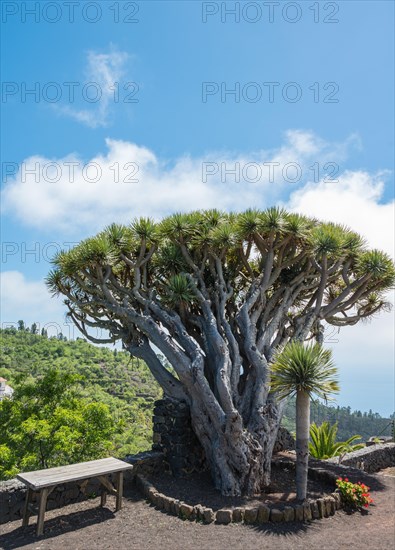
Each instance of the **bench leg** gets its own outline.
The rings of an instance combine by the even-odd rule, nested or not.
[[[123,487],[123,472],[118,472],[117,475],[117,484],[116,505],[116,511],[119,511],[122,507]]]
[[[105,506],[107,497],[107,492],[103,490],[103,492],[101,494],[101,505],[102,507]]]
[[[49,492],[48,488],[43,488],[40,492],[39,511],[38,515],[37,530],[37,536],[39,536],[43,534],[44,523],[44,519],[46,508],[47,499],[48,493]]]
[[[33,490],[29,487],[27,487],[25,501],[24,509],[22,527],[27,526],[29,523],[29,516],[30,514],[29,505],[32,498]]]

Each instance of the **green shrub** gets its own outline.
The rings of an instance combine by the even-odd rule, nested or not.
[[[328,422],[324,422],[318,427],[314,422],[310,427],[310,437],[311,441],[309,445],[309,452],[312,457],[320,459],[326,459],[356,450],[364,447],[364,444],[354,444],[353,442],[361,438],[361,435],[355,435],[351,437],[346,441],[336,441],[338,427],[336,422],[332,427]]]

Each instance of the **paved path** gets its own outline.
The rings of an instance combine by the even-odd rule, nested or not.
[[[115,515],[112,511],[114,502],[109,498],[109,508],[99,509],[99,499],[72,505],[47,513],[44,536],[37,539],[34,535],[34,524],[23,530],[20,521],[0,526],[0,548],[6,550],[21,548],[28,550],[48,549],[91,550],[137,549],[142,550],[252,550],[266,549],[281,550],[395,550],[395,477],[386,477],[377,475],[373,484],[376,488],[371,492],[376,504],[366,516],[359,513],[347,516],[342,510],[330,518],[314,521],[310,525],[294,523],[257,527],[234,524],[226,526],[218,525],[205,525],[181,520],[156,510],[135,494],[126,494],[122,510]]]

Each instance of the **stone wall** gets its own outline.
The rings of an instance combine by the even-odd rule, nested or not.
[[[395,443],[387,443],[385,444],[376,444],[345,455],[345,456],[341,461],[342,466],[349,466],[358,468],[368,473],[373,473],[388,467],[395,466]],[[336,457],[328,460],[327,462],[338,463],[340,458]]]
[[[185,402],[167,398],[155,402],[153,422],[153,450],[163,452],[166,464],[171,473],[176,477],[205,469],[206,465],[204,453],[200,443],[197,438],[192,429],[189,408]]]

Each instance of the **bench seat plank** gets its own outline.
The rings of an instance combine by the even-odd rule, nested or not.
[[[133,468],[133,466],[121,460],[110,457],[102,459],[90,461],[82,463],[24,473],[17,474],[17,478],[33,490],[37,490],[59,484],[86,479],[92,477],[109,474],[122,471]]]

